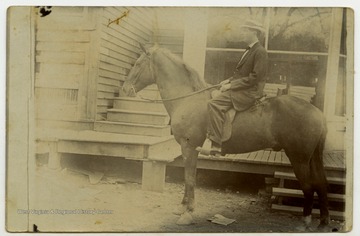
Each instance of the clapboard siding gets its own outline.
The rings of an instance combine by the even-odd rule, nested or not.
[[[137,29],[137,30],[132,31],[136,34],[145,34],[148,36],[152,34],[152,23],[151,25],[152,17],[148,14],[143,14],[149,12],[149,9],[145,9],[142,13],[140,8],[118,7],[111,7],[105,9],[109,12],[108,16],[114,17],[111,19],[115,19],[120,16],[125,12],[129,12],[128,16],[121,19],[121,21],[122,21]],[[108,20],[106,23],[108,24]]]
[[[102,18],[102,22],[107,28],[112,29],[116,31],[124,33],[126,36],[131,38],[135,40],[138,38],[143,38],[141,39],[146,40],[150,34],[150,31],[145,32],[143,31],[143,27],[139,27],[135,25],[134,17],[129,18],[133,11],[131,11],[130,13],[129,11],[129,16],[121,19],[118,25],[116,22],[112,23],[109,26],[109,18],[105,17]],[[108,16],[114,19],[118,18],[122,13],[118,14],[113,14],[112,12],[108,11]],[[115,25],[120,27],[115,28],[112,26]]]
[[[118,43],[120,44],[116,44],[116,38],[115,38],[111,41],[110,41],[106,39],[102,40],[101,43],[100,53],[113,58],[117,58],[118,60],[122,60],[126,62],[130,60],[131,61],[135,62],[138,56],[138,54],[128,50],[128,49],[124,47],[124,44]]]
[[[152,35],[151,15],[151,9],[149,8],[140,10],[139,8],[133,7],[107,7],[103,9],[102,15],[100,18],[100,37],[98,81],[97,86],[97,111],[96,120],[106,120],[107,114],[107,109],[112,107],[112,99],[118,95],[120,87],[140,54],[139,43],[145,43],[149,42]],[[120,20],[118,25],[116,22],[109,24],[112,21],[123,15],[123,13],[129,11],[128,15]],[[146,14],[143,12],[149,12]]]
[[[120,81],[121,82],[123,82],[125,80],[125,76],[124,75],[120,75],[116,73],[109,71],[105,71],[107,70],[100,69],[99,73],[100,79],[103,78],[107,78]]]
[[[41,120],[56,121],[78,121],[82,119],[92,119],[86,115],[87,104],[87,97],[89,65],[89,51],[93,38],[96,23],[93,19],[93,9],[90,14],[88,7],[56,7],[49,16],[42,18],[37,18],[36,31],[35,83],[36,111],[37,119]]]

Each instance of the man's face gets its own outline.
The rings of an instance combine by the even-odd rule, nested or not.
[[[252,42],[256,36],[256,32],[250,29],[246,28],[242,28],[240,32],[240,40],[245,42],[248,43],[252,43]]]

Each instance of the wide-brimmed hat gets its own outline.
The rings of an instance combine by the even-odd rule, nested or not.
[[[247,20],[239,27],[242,28],[246,28],[253,29],[257,30],[261,32],[265,32],[265,29],[261,23],[257,21],[253,20]]]

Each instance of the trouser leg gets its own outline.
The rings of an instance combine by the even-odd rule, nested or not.
[[[225,119],[225,113],[233,107],[230,95],[230,91],[227,91],[220,94],[220,95],[213,99],[208,103],[209,121],[209,139],[218,144],[221,145],[222,136],[222,132]]]

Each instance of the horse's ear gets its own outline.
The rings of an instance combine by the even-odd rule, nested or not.
[[[142,43],[139,43],[141,49],[144,53],[148,54],[149,52],[148,51]]]

